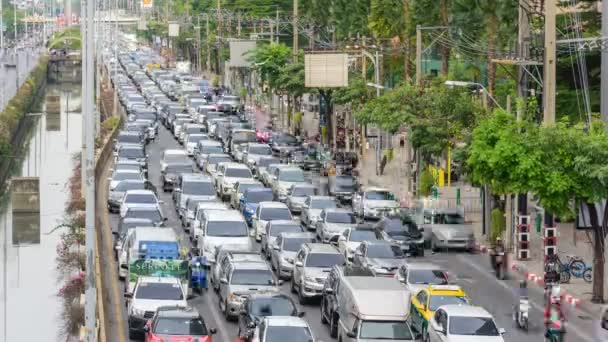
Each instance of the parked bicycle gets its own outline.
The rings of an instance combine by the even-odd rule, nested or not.
[[[559,264],[560,282],[563,283],[568,283],[572,277],[579,278],[583,278],[586,282],[591,283],[593,279],[593,274],[592,267],[587,265],[586,264],[583,259],[577,256],[573,256],[567,255],[565,262],[561,260],[558,255],[557,259]]]

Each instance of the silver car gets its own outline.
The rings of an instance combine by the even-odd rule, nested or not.
[[[230,265],[226,271],[226,276],[220,278],[219,301],[220,308],[226,319],[230,320],[238,316],[240,312],[247,295],[260,292],[280,292],[280,282],[274,275],[268,264],[255,262],[243,262],[241,263],[234,263]]]
[[[305,243],[296,255],[294,262],[295,267],[291,281],[291,291],[298,294],[298,299],[302,305],[309,298],[321,297],[324,283],[331,269],[334,265],[342,265],[345,261],[343,255],[333,246],[328,244],[312,243]]]
[[[284,203],[289,193],[289,189],[296,184],[303,184],[310,183],[305,179],[303,171],[297,167],[283,167],[275,169],[272,179],[272,188],[276,198]]]
[[[236,183],[234,188],[234,192],[231,193],[230,198],[230,206],[235,209],[241,210],[240,205],[240,200],[245,190],[252,188],[264,188],[263,184],[257,180],[253,179],[248,179],[242,180]]]
[[[405,255],[400,247],[400,246],[384,241],[364,241],[359,246],[355,252],[353,260],[353,265],[369,270],[377,276],[394,277],[399,267],[405,263]]]
[[[400,266],[396,274],[397,279],[404,283],[408,290],[413,294],[417,293],[421,290],[428,287],[430,285],[447,285],[451,282],[448,273],[441,267],[432,263],[422,262],[416,262],[414,263],[407,263]]]
[[[265,263],[265,261],[258,251],[238,245],[222,245],[217,249],[216,256],[216,263],[212,265],[209,279],[215,291],[218,291],[220,287],[220,279],[225,276],[225,273],[231,263],[244,262],[256,262]]]
[[[108,199],[108,208],[109,212],[118,212],[122,202],[124,196],[127,191],[132,190],[142,190],[146,189],[146,182],[142,180],[125,180],[120,182],[109,192]]]
[[[301,184],[294,184],[289,191],[289,193],[286,199],[286,203],[291,212],[295,214],[299,214],[302,210],[302,208],[307,197],[316,195],[316,187],[311,184],[303,183]]]
[[[253,219],[252,225],[254,229],[254,234],[256,241],[261,241],[262,235],[266,228],[266,224],[270,221],[277,220],[292,220],[293,218],[289,210],[286,205],[280,202],[268,201],[270,202],[260,202],[257,207]]]
[[[337,204],[334,198],[327,196],[309,196],[305,201],[301,211],[300,220],[302,225],[306,228],[310,230],[316,230],[316,224],[319,219],[321,212],[325,209],[337,208]]]
[[[303,232],[299,233],[280,233],[276,238],[274,246],[270,251],[270,261],[273,268],[280,278],[290,278],[292,274],[294,266],[294,260],[297,253],[305,243],[313,243],[315,240],[314,234],[307,232]]]
[[[319,219],[316,223],[316,233],[318,240],[324,243],[329,243],[333,237],[342,235],[345,229],[353,227],[357,222],[353,213],[349,209],[335,208],[329,208],[321,211]]]
[[[303,232],[302,228],[298,222],[291,220],[276,220],[274,221],[269,221],[266,225],[265,231],[262,233],[261,248],[261,253],[267,255],[267,258],[270,258],[270,252],[275,246],[277,236],[282,233],[299,233]]]
[[[244,149],[242,158],[244,163],[251,169],[253,169],[258,160],[263,157],[272,156],[272,152],[271,148],[267,144],[255,143],[247,143]]]

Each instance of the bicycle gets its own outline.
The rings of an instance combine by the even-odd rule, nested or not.
[[[558,267],[559,267],[558,271],[560,275],[560,283],[569,283],[573,275],[576,278],[583,278],[587,282],[592,282],[592,268],[589,266],[587,266],[582,258],[575,256],[566,256],[566,262],[562,262],[561,258],[557,255]]]

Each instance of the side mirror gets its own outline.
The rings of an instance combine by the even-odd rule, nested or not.
[[[296,261],[295,264],[296,267],[303,267],[303,263],[300,261]]]
[[[221,284],[228,284],[228,282],[227,278],[221,278],[220,281]]]
[[[167,222],[165,221],[168,221],[168,217],[164,217],[163,220],[163,221]]]
[[[164,204],[166,203],[162,200],[158,200],[158,204]]]
[[[356,338],[357,336],[356,332],[350,331],[345,334],[350,338]]]
[[[499,331],[500,335],[502,335],[506,334],[506,330],[504,328],[500,328]]]
[[[124,298],[130,299],[133,298],[133,293],[129,292],[125,292],[124,294]]]
[[[215,328],[210,328],[209,331],[212,335],[217,333],[217,329]]]
[[[274,247],[273,245],[273,250],[280,251],[280,247],[275,245]]]

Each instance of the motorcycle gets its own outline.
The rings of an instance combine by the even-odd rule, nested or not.
[[[565,330],[565,322],[562,320],[558,321],[560,322],[555,322],[553,327],[547,329],[547,331],[545,335],[545,340],[548,342],[563,342],[566,331]]]
[[[190,286],[192,290],[200,294],[208,289],[208,284],[207,271],[210,267],[206,257],[196,256],[193,260],[190,265],[189,271],[190,275]]]
[[[529,310],[530,306],[528,298],[521,297],[519,301],[519,305],[515,307],[514,317],[513,317],[516,324],[518,328],[528,331],[528,320]]]
[[[505,253],[502,251],[497,251],[499,252],[495,252],[492,256],[493,258],[492,265],[494,270],[497,278],[501,280],[505,280],[505,261],[504,263]]]

